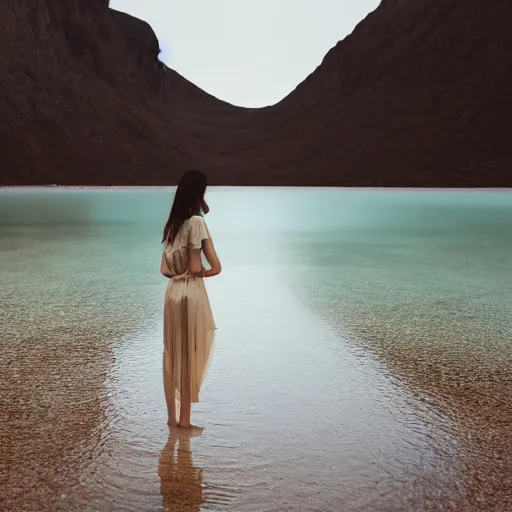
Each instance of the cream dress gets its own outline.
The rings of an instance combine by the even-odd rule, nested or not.
[[[165,293],[164,318],[164,385],[169,408],[175,406],[178,421],[180,394],[184,386],[189,386],[191,402],[198,402],[200,389],[208,370],[213,352],[214,334],[216,328],[203,278],[189,276],[178,280],[170,279]],[[203,240],[211,238],[203,216],[194,216],[185,221],[172,244],[164,246],[161,264],[161,273],[176,276],[186,274],[189,268],[189,248],[201,249]],[[175,404],[169,403],[174,387]]]

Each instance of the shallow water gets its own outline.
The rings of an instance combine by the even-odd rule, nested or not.
[[[90,191],[46,190],[0,191],[0,282],[2,358],[0,364],[0,510],[160,510],[281,511],[510,510],[511,461],[512,337],[512,193],[503,192],[447,192],[278,189],[213,189],[209,194],[209,225],[224,266],[223,274],[207,283],[218,329],[213,363],[193,418],[205,430],[194,438],[169,436],[161,379],[162,313],[165,279],[158,275],[160,231],[172,199],[168,191]]]

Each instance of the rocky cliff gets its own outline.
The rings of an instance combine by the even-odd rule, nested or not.
[[[280,104],[262,109],[238,109],[210,96],[158,61],[159,43],[148,24],[108,8],[108,0],[12,0],[0,5],[0,60],[0,182],[4,184],[172,184],[186,166],[200,166],[209,172],[215,184],[351,185],[384,186],[512,186],[512,156],[507,137],[512,127],[512,65],[512,4],[507,0],[465,0],[386,0],[347,37],[328,53],[321,65]]]
[[[183,168],[194,164],[195,147],[194,130],[209,109],[218,115],[236,109],[213,98],[158,61],[159,47],[155,34],[147,24],[126,14],[109,9],[107,0],[11,0],[1,13],[0,42],[2,50],[0,64],[0,156],[1,182],[5,184],[90,184],[157,183],[172,181]]]
[[[352,34],[330,51],[319,68],[286,99],[268,112],[266,132],[274,135],[269,142],[268,154],[277,158],[268,165],[288,176],[295,169],[304,170],[300,180],[306,183],[408,186],[512,186],[512,153],[508,139],[512,126],[512,65],[512,3],[505,0],[482,2],[478,0],[388,0],[357,27]],[[280,153],[276,148],[285,140]]]

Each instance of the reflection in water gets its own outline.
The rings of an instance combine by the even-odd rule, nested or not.
[[[193,463],[190,442],[191,437],[202,433],[198,428],[192,431],[182,430],[173,430],[160,456],[158,472],[161,482],[162,505],[165,510],[171,512],[198,512],[203,501],[203,481],[202,470],[195,467]]]

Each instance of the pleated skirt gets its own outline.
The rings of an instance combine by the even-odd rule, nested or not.
[[[166,396],[172,396],[172,385],[174,389],[175,405],[178,409],[183,386],[189,386],[191,402],[198,402],[200,390],[208,371],[213,353],[214,337],[216,328],[207,292],[202,278],[188,278],[179,281],[170,280],[166,289],[164,311],[164,358],[163,365]]]

